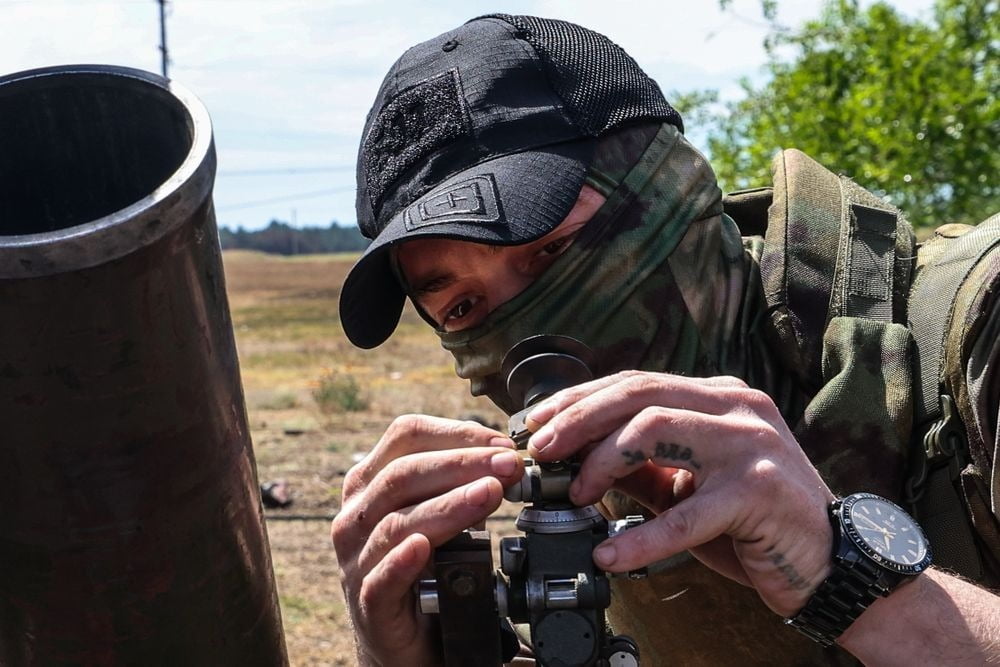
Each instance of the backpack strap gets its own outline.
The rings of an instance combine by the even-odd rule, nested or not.
[[[984,572],[963,499],[961,475],[969,460],[968,441],[952,392],[945,387],[945,363],[961,363],[961,359],[949,358],[956,352],[948,349],[947,336],[956,316],[955,308],[959,291],[973,269],[988,253],[1000,244],[1000,214],[974,227],[950,225],[941,228],[935,241],[927,244],[930,257],[919,269],[910,298],[910,326],[914,339],[915,448],[906,492],[908,501],[922,524],[934,549],[936,563],[975,580],[981,580]]]
[[[768,210],[772,203],[773,197],[773,187],[759,187],[727,193],[723,198],[723,207],[724,213],[730,216],[735,222],[742,236],[764,236],[768,225]]]
[[[884,322],[904,323],[915,239],[909,224],[899,211],[844,176],[836,175],[799,150],[786,149],[775,156],[772,167],[774,185],[765,234],[765,246],[761,261],[762,279],[772,327],[764,331],[786,364],[786,368],[808,392],[815,393],[822,385],[821,358],[823,335],[833,317],[858,317]]]

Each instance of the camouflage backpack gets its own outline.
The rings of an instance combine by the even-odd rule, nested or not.
[[[976,226],[944,225],[930,240],[918,245],[903,213],[844,177],[832,173],[798,150],[784,150],[772,164],[773,186],[731,193],[724,200],[724,208],[745,236],[764,236],[760,268],[769,325],[763,329],[782,364],[812,399],[795,430],[801,444],[837,494],[857,491],[860,483],[909,507],[925,527],[938,565],[990,586],[1000,584],[1000,526],[993,509],[1000,496],[993,459],[997,406],[990,406],[989,427],[979,428],[972,393],[997,391],[1000,369],[990,377],[989,362],[997,352],[975,362],[989,382],[970,390],[967,369],[980,333],[1000,328],[1000,308],[994,308],[1000,291],[1000,214]],[[878,474],[870,479],[861,471],[874,469]]]

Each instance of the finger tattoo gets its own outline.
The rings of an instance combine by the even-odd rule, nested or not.
[[[639,450],[622,450],[622,455],[628,465],[636,465],[641,463],[648,459],[646,454]]]
[[[668,462],[687,462],[693,469],[701,469],[701,464],[693,459],[693,450],[689,447],[682,447],[675,443],[670,443],[658,442],[655,447],[653,455],[653,459],[659,459]]]
[[[621,453],[627,465],[637,465],[650,458],[656,459],[668,463],[686,463],[691,467],[697,470],[702,466],[693,457],[693,450],[689,447],[683,447],[677,444],[658,442],[651,457],[641,450],[622,450]]]

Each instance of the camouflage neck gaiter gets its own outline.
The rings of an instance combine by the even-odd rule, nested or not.
[[[473,395],[486,395],[509,414],[522,408],[509,400],[499,370],[505,352],[525,337],[540,334],[561,334],[579,339],[595,351],[595,375],[600,376],[626,369],[665,371],[691,375],[746,374],[748,337],[757,308],[746,308],[745,290],[752,262],[731,219],[722,214],[721,193],[708,162],[672,125],[654,125],[629,127],[602,139],[586,182],[608,198],[567,251],[534,284],[496,309],[475,328],[450,333],[438,330],[443,346],[455,356],[457,375],[470,381]]]

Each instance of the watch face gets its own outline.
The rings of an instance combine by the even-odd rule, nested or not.
[[[869,556],[885,567],[903,574],[915,574],[927,568],[931,562],[927,541],[918,525],[906,512],[886,499],[870,494],[855,494],[844,499],[841,512],[844,526],[855,543]]]

